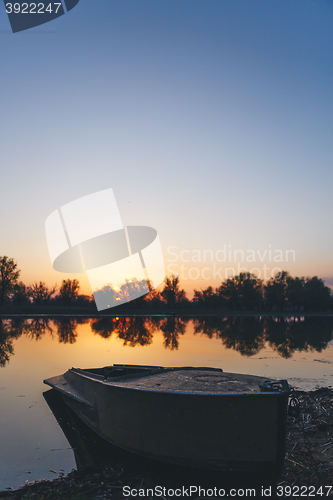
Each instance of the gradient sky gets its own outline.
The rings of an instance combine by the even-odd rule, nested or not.
[[[333,3],[328,0],[137,0],[81,0],[71,12],[48,24],[12,35],[4,6],[0,6],[0,115],[1,139],[0,254],[15,258],[22,272],[20,277],[27,284],[40,279],[52,284],[68,277],[77,277],[87,293],[87,280],[82,276],[57,273],[51,266],[46,245],[44,225],[46,217],[58,207],[77,198],[109,187],[113,188],[124,224],[152,226],[158,230],[167,266],[170,246],[177,247],[177,252],[209,249],[214,253],[225,246],[245,250],[294,249],[296,262],[283,263],[282,267],[295,275],[317,275],[324,278],[333,276],[332,196],[333,164],[332,124],[333,120]],[[183,280],[186,290],[219,283],[200,279],[195,280]],[[201,269],[214,263],[183,264]]]

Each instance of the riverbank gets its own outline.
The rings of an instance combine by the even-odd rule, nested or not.
[[[300,417],[296,418],[289,416],[287,422],[287,451],[284,467],[279,482],[285,494],[278,498],[288,498],[296,496],[314,498],[333,498],[333,390],[329,388],[322,388],[312,392],[295,391],[294,396],[298,399],[300,406]],[[158,477],[157,469],[148,469],[144,472],[118,466],[90,467],[75,471],[64,477],[59,477],[52,481],[41,481],[28,484],[18,490],[0,492],[0,500],[77,500],[124,499],[123,486],[136,490],[147,488],[152,488],[166,481],[171,485],[174,478],[169,476],[166,467],[159,466],[164,478]],[[162,493],[160,498],[170,499],[172,496]],[[288,487],[292,487],[295,495],[290,494]],[[194,494],[191,498],[206,498]],[[301,490],[296,487],[302,488],[307,494],[301,495]],[[258,486],[257,496],[260,494]]]
[[[333,311],[324,311],[320,312],[314,311],[293,311],[289,310],[283,311],[251,310],[236,310],[216,309],[194,308],[160,309],[155,308],[149,309],[118,309],[112,312],[96,312],[96,309],[72,308],[41,307],[39,308],[24,308],[0,309],[0,319],[23,318],[76,318],[129,317],[166,317],[170,316],[194,318],[199,317],[301,317],[333,317]]]

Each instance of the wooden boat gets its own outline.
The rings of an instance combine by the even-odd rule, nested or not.
[[[94,369],[70,369],[65,374],[44,380],[46,384],[58,390],[69,407],[89,426],[102,437],[120,448],[154,459],[179,465],[224,471],[274,473],[278,474],[284,461],[287,406],[290,389],[286,380],[270,381],[256,376],[226,373],[220,369],[187,367],[181,368],[169,368],[146,366],[114,365],[109,367]]]

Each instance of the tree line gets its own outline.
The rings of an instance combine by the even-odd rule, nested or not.
[[[175,276],[166,277],[164,281],[164,289],[160,292],[152,289],[146,294],[132,301],[130,299],[130,289],[136,286],[140,286],[140,282],[128,283],[121,288],[122,298],[126,303],[118,307],[129,309],[149,307],[177,309],[187,307],[191,308],[216,309],[223,309],[233,311],[242,310],[293,311],[324,311],[333,309],[333,297],[331,289],[325,285],[323,281],[316,276],[312,277],[292,277],[287,271],[283,271],[266,282],[249,273],[244,273],[227,279],[218,287],[209,286],[205,289],[195,290],[192,300],[188,299],[185,292],[180,286],[179,277]],[[61,286],[48,287],[45,282],[41,281],[28,286],[19,280],[20,272],[14,259],[5,256],[0,258],[0,305],[9,304],[59,305],[94,306],[93,297],[79,293],[80,287],[79,281],[75,279],[62,280]]]
[[[14,259],[5,256],[0,258],[0,305],[7,303],[12,303],[16,305],[28,304],[43,305],[51,303],[60,302],[64,304],[69,305],[75,302],[80,303],[89,303],[93,298],[79,293],[80,286],[78,280],[74,279],[63,280],[59,289],[56,284],[52,287],[48,287],[44,281],[36,282],[28,286],[19,280],[20,272]]]

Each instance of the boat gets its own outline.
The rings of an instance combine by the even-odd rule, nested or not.
[[[72,368],[62,375],[46,379],[44,383],[60,392],[64,401],[92,430],[117,447],[148,458],[181,466],[229,472],[272,474],[277,477],[283,465],[285,451],[287,406],[290,389],[287,380],[268,380],[262,377],[224,372],[220,369],[203,367],[189,367],[167,368],[156,366],[124,365],[116,364],[108,367],[88,369]]]

